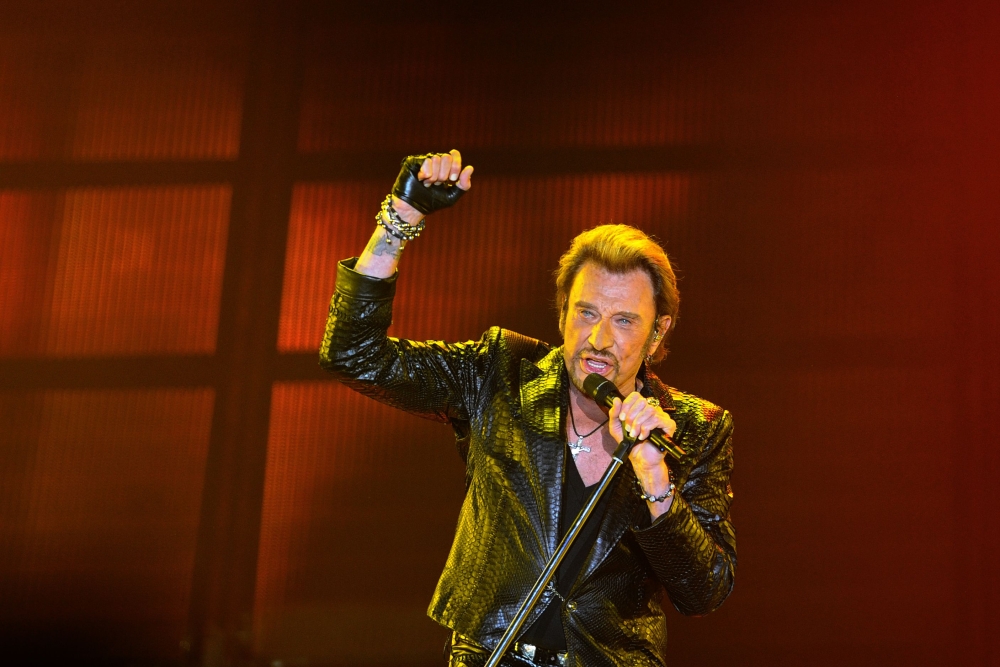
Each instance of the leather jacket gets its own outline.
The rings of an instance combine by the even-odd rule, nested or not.
[[[341,262],[320,354],[321,366],[351,388],[389,405],[453,426],[466,467],[466,492],[453,545],[428,610],[429,617],[488,650],[495,646],[557,544],[566,452],[565,420],[568,403],[568,379],[561,349],[494,326],[477,341],[455,344],[388,338],[396,276],[382,281],[353,271],[354,259]],[[678,425],[673,439],[690,454],[687,462],[668,461],[678,492],[669,510],[652,522],[646,504],[636,494],[634,472],[627,462],[606,493],[612,494],[597,540],[564,604],[547,592],[523,627],[530,627],[546,604],[560,604],[571,665],[664,665],[666,625],[661,603],[663,591],[682,614],[699,615],[714,611],[731,592],[736,566],[735,532],[730,521],[733,422],[729,413],[708,402],[668,387],[644,368],[643,394],[657,397]]]

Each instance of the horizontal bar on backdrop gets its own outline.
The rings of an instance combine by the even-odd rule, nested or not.
[[[231,160],[206,160],[148,161],[136,160],[132,161],[80,161],[0,162],[0,189],[46,189],[88,187],[206,184],[231,182],[235,178],[238,162]]]
[[[463,154],[466,162],[475,165],[480,176],[550,176],[613,173],[791,171],[913,166],[936,161],[937,154],[926,146],[842,141],[834,143],[697,144],[639,147],[540,147],[468,148]],[[0,162],[0,189],[22,189],[220,183],[234,181],[239,167],[238,160],[117,160],[113,161],[74,161]],[[400,159],[409,153],[446,147],[402,148],[396,150],[348,151],[297,155],[293,165],[292,178],[299,181],[394,179]]]
[[[662,146],[600,147],[548,147],[461,148],[464,163],[475,165],[478,176],[547,176],[618,173],[773,171],[832,170],[879,167],[907,167],[932,163],[941,156],[926,146],[910,144],[850,142],[846,141],[824,143],[700,144],[682,144]],[[438,146],[392,150],[331,152],[299,155],[293,177],[296,181],[395,179],[400,159],[409,153],[453,148]]]
[[[34,358],[0,359],[0,390],[133,388],[152,387],[206,387],[215,385],[218,381],[220,365],[218,358],[212,355],[163,355],[157,356],[66,358]]]

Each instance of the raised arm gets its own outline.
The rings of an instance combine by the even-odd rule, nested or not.
[[[457,188],[464,192],[471,188],[472,165],[463,167],[460,151],[453,150],[449,153],[424,155],[415,178],[419,183],[414,182],[411,168],[405,163],[391,195],[392,208],[407,225],[418,228],[427,214],[452,204],[460,193],[449,193],[450,188]],[[370,277],[389,278],[395,274],[409,231],[392,222],[391,213],[384,208],[380,215],[385,225],[377,225],[355,268],[357,272]],[[424,188],[428,192],[421,192],[416,188]]]
[[[340,262],[335,290],[320,351],[320,365],[350,387],[383,402],[431,419],[454,422],[467,420],[471,404],[477,395],[482,374],[480,367],[490,347],[490,335],[477,342],[450,344],[435,341],[425,343],[388,337],[396,279],[396,271],[403,245],[421,229],[425,215],[452,204],[471,187],[472,166],[462,167],[458,150],[447,154],[409,157],[404,162],[389,201],[383,203],[378,225],[361,257]]]

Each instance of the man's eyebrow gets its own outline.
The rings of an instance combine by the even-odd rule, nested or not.
[[[620,311],[614,314],[617,315],[624,316],[632,319],[641,321],[642,317],[637,313],[629,311]],[[593,310],[598,310],[597,306],[585,301],[579,300],[573,305],[578,308],[587,308]]]

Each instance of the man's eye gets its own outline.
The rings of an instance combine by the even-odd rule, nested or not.
[[[632,320],[628,318],[623,317],[618,319],[619,324],[623,326],[627,326],[632,324]]]
[[[590,318],[594,316],[594,312],[589,310],[584,309],[580,311],[581,316],[586,318]]]

